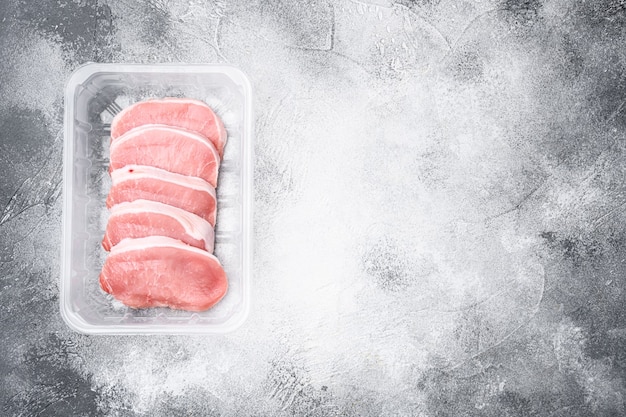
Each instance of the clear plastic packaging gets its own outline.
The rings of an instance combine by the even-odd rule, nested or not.
[[[64,200],[63,217],[62,266],[60,288],[60,305],[62,317],[70,327],[79,332],[93,334],[203,334],[229,332],[242,324],[249,312],[252,265],[253,139],[253,114],[250,82],[240,70],[232,66],[204,64],[88,64],[77,69],[69,79],[65,93]],[[215,232],[215,254],[221,262],[229,278],[229,292],[216,306],[204,312],[188,312],[165,308],[139,309],[127,308],[99,288],[98,277],[107,254],[100,245],[109,218],[105,202],[111,182],[108,172],[110,122],[121,109],[140,100],[163,97],[186,97],[205,101],[222,119],[229,135],[220,169],[217,191],[218,214]]]

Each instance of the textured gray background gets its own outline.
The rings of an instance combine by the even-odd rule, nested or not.
[[[622,0],[577,1],[555,0],[424,0],[211,2],[191,0],[81,1],[0,1],[0,378],[0,414],[10,416],[253,416],[616,416],[625,414],[626,352],[626,163],[626,3]],[[63,87],[71,71],[84,62],[229,62],[243,69],[253,81],[256,108],[255,245],[253,305],[250,319],[238,332],[222,337],[92,337],[72,333],[60,319],[58,301],[61,198]]]

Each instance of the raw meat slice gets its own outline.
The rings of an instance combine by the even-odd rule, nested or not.
[[[134,308],[167,307],[192,311],[205,311],[221,300],[226,293],[228,286],[226,274],[218,259],[207,252],[167,237],[153,236],[139,239],[126,239],[113,247],[104,264],[99,280],[101,288],[126,305]]]
[[[102,243],[104,249],[108,251],[122,240],[126,238],[138,238],[152,236],[163,236],[170,237],[212,253],[214,248],[214,231],[212,226],[205,220],[196,215],[179,208],[156,202],[145,200],[137,200],[133,202],[121,203],[112,208],[106,231]]]
[[[167,98],[163,99],[155,99],[138,102],[122,110],[113,120],[111,126],[111,137],[113,141],[135,127],[148,124],[160,124],[183,128],[203,135],[212,142],[222,158],[224,148],[227,138],[227,133],[221,120],[207,104],[201,101],[192,99]]]
[[[110,172],[128,165],[147,165],[184,175],[202,178],[216,188],[220,158],[214,146],[202,136],[185,130],[159,125],[145,125],[129,131],[110,144]]]
[[[181,175],[150,166],[128,165],[124,167],[111,172],[112,184],[106,202],[107,208],[111,208],[117,204],[142,199],[160,202],[188,211],[201,217],[215,227],[216,217],[216,193],[214,188],[207,182],[199,178]]]

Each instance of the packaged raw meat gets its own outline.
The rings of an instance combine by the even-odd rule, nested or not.
[[[251,84],[245,74],[233,66],[213,64],[121,64],[92,63],[79,67],[70,77],[65,89],[63,203],[63,237],[59,304],[62,317],[73,330],[89,334],[218,334],[232,331],[243,323],[249,312],[252,271],[252,224],[254,137],[254,120]],[[171,122],[164,118],[123,122],[132,112],[146,108],[144,103],[154,97],[188,97],[177,103],[165,98],[168,107],[185,106],[200,111],[209,106],[221,120],[202,117],[204,126],[200,127],[187,124],[168,127],[200,137],[213,148],[213,159],[219,163],[219,189],[196,176],[176,173],[142,162],[124,161],[125,166],[108,172],[111,145],[120,140],[121,133],[150,124],[167,125]],[[142,199],[165,204],[199,215],[212,225],[217,221],[213,257],[206,251],[168,237],[125,238],[107,252],[101,247],[113,206]],[[195,151],[184,154],[188,146],[170,147],[171,157],[182,160],[206,159],[198,152],[200,141],[190,141]],[[169,291],[176,291],[192,289],[192,294],[165,295]],[[130,291],[124,286],[137,279],[142,281]],[[126,260],[143,266],[135,271]],[[151,288],[155,282],[160,286],[156,291]]]

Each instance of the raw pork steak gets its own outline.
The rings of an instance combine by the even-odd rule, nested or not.
[[[156,202],[145,200],[137,200],[133,202],[121,203],[112,208],[104,238],[102,242],[104,249],[108,251],[122,240],[126,238],[138,238],[152,236],[164,236],[173,238],[192,246],[200,248],[212,253],[214,248],[214,231],[212,226],[205,220],[193,214],[179,208]]]
[[[106,201],[107,208],[111,208],[117,204],[142,199],[156,201],[186,210],[201,217],[215,227],[216,217],[216,193],[214,188],[205,181],[199,178],[172,173],[161,169],[148,166],[129,165],[111,172],[112,185]]]
[[[113,119],[111,127],[111,136],[113,141],[135,127],[148,124],[160,124],[178,127],[199,133],[209,139],[219,152],[221,158],[227,138],[227,133],[221,120],[206,103],[198,100],[173,98],[165,98],[142,101],[129,106],[122,111]]]
[[[100,276],[100,284],[102,289],[126,305],[134,308],[167,307],[192,311],[204,311],[216,304],[226,293],[228,285],[226,275],[218,259],[207,252],[167,237],[154,236],[137,239],[126,239],[114,246],[106,260]]]
[[[202,178],[216,188],[220,158],[214,146],[202,136],[188,131],[161,125],[145,125],[129,131],[110,144],[110,172],[128,165],[147,165],[184,175]]]

